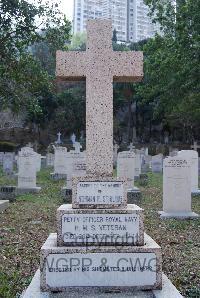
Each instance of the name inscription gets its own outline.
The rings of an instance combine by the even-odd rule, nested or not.
[[[120,205],[122,203],[123,199],[123,195],[124,191],[123,186],[123,182],[79,182],[77,185],[77,202],[80,204],[116,204]]]

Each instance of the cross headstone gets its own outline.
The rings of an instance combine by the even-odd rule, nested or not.
[[[73,51],[69,52],[57,51],[56,64],[56,76],[61,79],[76,80],[86,80],[86,133],[87,139],[86,143],[87,159],[87,174],[99,176],[112,176],[113,168],[113,82],[133,82],[140,81],[143,76],[143,53],[138,51],[136,52],[121,52],[113,51],[112,46],[112,20],[88,20],[87,27],[87,44],[85,52],[81,52]]]
[[[61,135],[63,135],[59,132],[58,134],[57,132],[58,139],[57,137],[57,141],[55,143],[59,145],[60,144],[62,143],[61,139]]]
[[[133,143],[129,143],[131,144],[128,146],[129,151],[133,152],[135,148],[135,146],[133,146]]]

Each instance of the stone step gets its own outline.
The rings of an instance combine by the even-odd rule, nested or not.
[[[131,298],[129,297],[136,298],[184,298],[178,291],[165,274],[162,274],[162,290],[135,290],[131,288],[120,289],[114,290],[116,289],[108,289],[101,287],[92,287],[94,288],[88,287],[77,288],[72,287],[67,290],[67,292],[53,292],[41,291],[40,286],[40,270],[38,269],[35,274],[31,283],[27,289],[23,292],[20,298],[79,298],[121,298]]]
[[[5,211],[9,206],[9,200],[0,200],[0,212]]]
[[[162,259],[161,248],[149,236],[145,234],[145,246],[139,246],[119,247],[113,246],[93,247],[57,247],[57,234],[51,234],[41,249],[40,267],[41,273],[41,289],[44,291],[67,291],[69,287],[105,287],[115,289],[131,287],[138,290],[145,289],[161,289],[162,285]]]
[[[66,204],[59,207],[57,211],[57,220],[58,246],[97,245],[97,246],[108,245],[137,245],[141,246],[144,245],[144,234],[143,213],[143,209],[133,204],[128,205],[126,209],[73,209],[71,204]]]

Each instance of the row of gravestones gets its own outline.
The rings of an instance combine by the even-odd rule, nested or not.
[[[72,176],[84,176],[86,173],[86,153],[80,151],[81,147],[80,142],[75,142],[74,145],[75,150],[67,151],[67,148],[58,146],[54,147],[54,154],[50,153],[49,152],[45,158],[29,147],[23,147],[19,153],[17,158],[18,172],[18,187],[17,189],[18,193],[25,192],[36,192],[41,189],[36,185],[36,174],[41,168],[42,160],[45,160],[46,166],[54,166],[54,172],[50,175],[54,179],[66,179],[66,187],[63,188],[62,193],[65,198],[65,192],[71,196],[72,180]],[[134,179],[138,179],[140,177],[141,173],[150,170],[155,173],[162,173],[163,169],[163,155],[159,154],[153,157],[149,156],[147,150],[137,150],[131,145],[129,145],[130,150],[117,153],[117,177],[126,177],[128,180],[128,197],[131,198],[130,201],[136,203],[135,198],[141,198],[140,192],[138,188],[134,186]],[[198,153],[193,150],[187,150],[185,151],[176,151],[172,152],[171,156],[184,156],[185,158],[190,160],[191,166],[191,190],[194,194],[198,192]],[[13,170],[13,164],[15,159],[13,153],[1,153],[1,162],[6,173],[11,173]],[[13,187],[8,187],[7,196],[12,193],[11,188],[13,189]]]

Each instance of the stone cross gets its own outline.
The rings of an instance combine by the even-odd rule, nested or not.
[[[123,52],[113,51],[112,46],[112,20],[107,20],[97,19],[95,20],[88,20],[87,25],[87,44],[85,52],[72,51],[70,52],[57,51],[56,62],[56,74],[57,78],[65,80],[75,80],[77,81],[86,80],[86,148],[87,156],[86,160],[87,168],[87,174],[98,176],[112,176],[113,168],[113,82],[133,82],[140,81],[143,76],[143,52]]]
[[[129,151],[133,152],[135,148],[135,146],[133,146],[133,143],[129,143],[131,144],[128,146]]]
[[[61,140],[61,133],[59,133],[61,132],[57,133],[58,138],[56,142],[56,144],[61,144],[62,143]]]
[[[200,149],[200,145],[197,145],[199,144],[195,141],[193,145],[191,145],[191,148],[195,150],[196,151],[198,151],[199,147]]]

